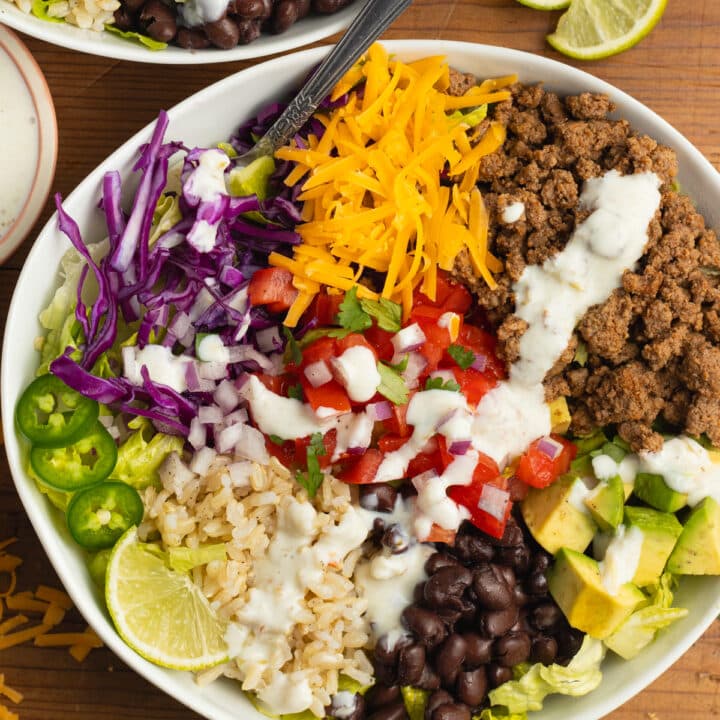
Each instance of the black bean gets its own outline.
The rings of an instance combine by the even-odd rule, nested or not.
[[[404,552],[408,549],[410,541],[409,533],[399,524],[395,523],[388,527],[383,534],[381,541],[382,545],[388,548],[392,554],[399,554]]]
[[[518,621],[511,627],[510,632],[524,632],[534,636],[535,633],[528,621],[528,614],[527,610],[523,608],[519,608]]]
[[[479,625],[482,632],[486,635],[492,637],[499,637],[508,632],[517,621],[519,615],[517,606],[512,605],[503,610],[487,611],[480,614],[479,621]]]
[[[236,22],[238,30],[238,44],[249,44],[259,37],[261,33],[261,25],[262,21],[259,19],[241,18],[237,18]]]
[[[415,685],[421,677],[426,660],[426,654],[424,646],[418,643],[401,648],[399,654],[397,671],[398,683],[401,685]]]
[[[400,700],[384,706],[372,713],[366,720],[408,720],[408,715],[404,703]]]
[[[298,6],[296,0],[279,0],[274,7],[272,19],[272,28],[275,33],[281,33],[285,31],[295,23],[299,19]]]
[[[467,568],[457,565],[440,568],[425,582],[424,597],[429,606],[435,608],[449,608],[462,611],[462,602],[460,597],[472,581],[472,574]]]
[[[373,665],[375,677],[377,682],[387,686],[397,685],[398,681],[396,667],[395,665],[385,665],[377,662]]]
[[[556,639],[558,643],[558,655],[564,659],[571,659],[579,650],[584,637],[583,633],[568,627],[558,632]]]
[[[430,664],[426,663],[423,669],[422,675],[416,684],[419,688],[427,690],[435,690],[439,688],[441,683],[439,675],[435,671]]]
[[[413,605],[406,608],[402,614],[402,619],[406,627],[415,634],[426,647],[431,648],[439,644],[447,636],[447,629],[445,625],[438,615],[428,610]]]
[[[557,656],[558,648],[557,641],[552,637],[540,635],[534,638],[532,643],[531,662],[536,663],[541,663],[545,665],[552,664]]]
[[[129,10],[126,6],[122,5],[114,11],[114,20],[113,25],[119,29],[125,31],[133,29],[135,27],[136,19],[134,13]]]
[[[493,564],[483,564],[477,568],[473,574],[473,589],[480,605],[491,610],[502,610],[513,603],[513,587],[509,585],[500,567]]]
[[[430,720],[435,709],[442,705],[453,702],[453,698],[450,693],[443,689],[438,689],[429,696],[425,708],[425,720]]]
[[[354,704],[351,709],[346,702],[338,702],[337,695],[333,696],[331,704],[327,710],[328,716],[340,720],[364,720],[366,712],[365,701],[361,694],[355,693],[353,697]]]
[[[209,47],[211,44],[204,32],[200,29],[180,27],[178,30],[175,40],[178,46],[187,49],[203,49]]]
[[[384,513],[389,513],[393,511],[396,502],[397,494],[397,489],[386,483],[375,483],[377,484],[360,485],[360,492],[359,503],[364,509]]]
[[[503,532],[503,536],[499,539],[492,541],[495,546],[505,548],[510,547],[523,546],[525,541],[522,529],[512,517],[508,521]]]
[[[495,555],[497,562],[512,567],[516,574],[521,576],[526,574],[529,568],[531,555],[529,548],[523,545],[509,547],[501,547],[497,548]]]
[[[456,566],[459,564],[457,559],[446,553],[436,552],[427,559],[425,566],[425,570],[428,575],[432,575],[442,568],[450,566]]]
[[[228,16],[214,22],[206,23],[202,26],[205,33],[211,44],[221,49],[230,49],[236,46],[239,41],[240,35],[237,23]]]
[[[462,672],[458,675],[456,683],[456,691],[458,699],[470,707],[476,707],[481,704],[487,694],[488,684],[486,670],[483,666],[474,670]]]
[[[139,24],[150,37],[161,42],[168,42],[175,37],[177,30],[177,24],[175,15],[172,10],[165,5],[159,0],[148,0],[142,8],[139,17]]]
[[[352,0],[312,0],[312,7],[315,12],[323,14],[331,14],[336,12],[352,2]]]
[[[542,551],[538,551],[533,555],[530,568],[532,572],[543,572],[549,568],[551,561],[551,557],[546,553]]]
[[[376,661],[385,665],[395,665],[399,653],[402,648],[411,644],[412,642],[411,638],[407,636],[402,636],[394,642],[392,644],[388,642],[388,636],[384,635],[378,641],[373,651],[373,656]]]
[[[431,720],[470,720],[471,716],[470,710],[467,706],[456,703],[448,703],[438,706],[433,712],[431,716]]]
[[[499,686],[508,681],[513,679],[513,674],[511,669],[491,662],[486,668],[486,670],[488,685],[491,689]]]
[[[492,658],[492,648],[493,640],[490,638],[483,637],[475,633],[467,633],[462,636],[465,642],[465,657],[464,666],[467,670],[471,670],[479,666],[489,663]]]
[[[530,595],[539,596],[548,594],[548,584],[544,571],[539,572],[534,572],[527,576],[524,582],[524,587]]]
[[[473,563],[490,561],[494,553],[493,548],[488,539],[469,534],[457,535],[455,546],[453,549],[458,558],[464,562],[469,562]]]
[[[462,664],[465,658],[465,642],[461,635],[453,633],[444,641],[435,658],[435,665],[442,684],[446,687],[452,687],[458,674],[461,670]]]
[[[498,567],[502,573],[507,583],[511,587],[517,587],[517,582],[515,574],[511,566],[502,564],[500,564],[495,566]]]
[[[564,621],[564,616],[558,606],[553,603],[543,603],[535,607],[530,611],[529,618],[531,625],[541,631],[551,631],[559,627]]]
[[[144,3],[144,0],[123,0],[121,6],[131,13],[135,13],[140,10]]]
[[[511,668],[520,663],[524,662],[529,658],[531,651],[531,640],[529,635],[525,632],[512,632],[496,640],[494,647],[494,658],[497,663],[503,666]]]
[[[266,13],[266,5],[265,0],[232,0],[228,7],[228,11],[233,14],[248,18],[264,18],[269,16]]]
[[[388,686],[381,683],[377,683],[365,694],[366,705],[369,710],[373,710],[397,701],[401,699],[401,691],[399,685]]]
[[[513,591],[514,603],[520,607],[526,606],[530,602],[530,598],[524,591],[521,585],[514,585]]]

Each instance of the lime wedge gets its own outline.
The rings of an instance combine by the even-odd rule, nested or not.
[[[516,0],[522,5],[533,9],[542,10],[559,10],[568,8],[571,4],[571,0]]]
[[[590,60],[603,58],[616,54],[633,46],[652,30],[661,17],[666,7],[667,0],[573,0],[568,11],[560,17],[555,33],[549,35],[547,39],[551,46],[560,52],[572,58]]]
[[[125,642],[144,658],[158,665],[175,669],[195,671],[219,664],[228,659],[227,648],[223,637],[225,628],[216,616],[202,592],[191,580],[188,574],[174,571],[168,566],[165,554],[158,546],[139,542],[134,526],[125,533],[114,548],[107,567],[105,594],[108,609],[118,632]]]

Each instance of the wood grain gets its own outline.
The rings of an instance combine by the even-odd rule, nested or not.
[[[203,87],[251,64],[238,62],[188,68],[128,63],[80,54],[24,38],[46,75],[56,106],[61,143],[54,189],[66,195],[108,154],[155,117],[160,108],[168,108]],[[717,168],[720,164],[720,3],[716,0],[670,1],[664,17],[651,35],[633,50],[597,63],[571,63],[618,86],[655,110],[691,140]],[[191,720],[198,717],[148,684],[106,650],[93,651],[86,662],[79,666],[65,651],[24,646],[0,652],[0,668],[9,683],[27,696],[19,710],[22,720]],[[524,8],[511,0],[457,0],[448,2],[416,1],[388,32],[386,38],[434,38],[477,42],[520,49],[564,60],[544,43],[544,36],[553,29],[559,13],[543,13]],[[720,625],[716,622],[679,662],[641,694],[609,716],[613,720],[706,720],[720,715]],[[0,459],[0,538],[18,534],[20,551],[26,560],[19,577],[21,588],[34,588],[40,582],[59,585],[16,495],[3,453]],[[50,201],[29,238],[0,271],[0,327],[4,322],[12,291],[33,238],[51,214]],[[80,617],[73,618],[79,629],[83,625]]]

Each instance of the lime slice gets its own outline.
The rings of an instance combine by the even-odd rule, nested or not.
[[[555,33],[547,37],[548,42],[558,51],[572,58],[589,60],[604,58],[618,53],[633,46],[652,30],[664,12],[668,0],[573,0],[568,11],[560,17]]]
[[[155,664],[176,669],[194,671],[220,664],[228,659],[227,647],[223,638],[225,628],[215,615],[203,593],[191,580],[188,574],[174,571],[167,565],[165,554],[158,546],[139,542],[134,526],[125,533],[114,548],[108,564],[106,579],[106,603],[117,630],[124,641],[140,655]]]
[[[517,0],[521,5],[539,10],[559,10],[568,8],[571,4],[571,0]]]

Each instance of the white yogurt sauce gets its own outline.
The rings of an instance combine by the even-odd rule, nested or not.
[[[142,386],[144,381],[141,372],[143,366],[147,368],[148,374],[151,380],[156,383],[168,386],[178,392],[187,390],[186,370],[188,365],[195,361],[191,358],[173,355],[171,349],[162,345],[149,344],[141,349],[135,346],[124,347],[122,353],[125,377],[135,385]]]
[[[18,68],[8,55],[0,50],[0,127],[2,131],[0,135],[0,238],[4,235],[19,217],[32,186],[38,164],[39,131],[36,111],[31,94]]]
[[[632,484],[638,471],[639,463],[637,456],[630,454],[626,455],[618,464],[612,457],[602,454],[592,458],[593,472],[598,479],[602,481],[607,481],[614,477],[619,476],[624,484]]]
[[[516,201],[504,208],[501,215],[502,222],[506,224],[511,224],[517,222],[522,216],[525,211],[525,207],[524,203],[520,201]]]
[[[230,161],[226,153],[218,149],[210,149],[205,151],[200,155],[197,166],[188,176],[183,185],[183,192],[185,197],[192,206],[204,202],[209,203],[217,200],[220,196],[228,194],[225,179],[225,170],[228,166]],[[215,248],[217,231],[221,219],[210,221],[206,218],[197,219],[188,233],[188,238],[192,240],[194,246],[201,252],[208,252]]]
[[[350,399],[356,402],[368,402],[375,394],[377,389],[381,382],[381,378],[376,365],[375,356],[369,348],[359,345],[347,349],[340,357],[333,359],[333,367],[339,381],[347,391]]]
[[[220,336],[216,334],[208,334],[199,341],[197,347],[197,358],[203,361],[210,362],[228,363],[230,359],[229,349],[225,346]]]
[[[224,15],[228,4],[228,0],[188,0],[178,4],[178,11],[186,26],[196,26],[201,25],[207,22],[213,22],[218,20]]]
[[[622,524],[617,528],[604,553],[604,557],[599,563],[600,574],[602,583],[610,595],[617,595],[623,585],[631,581],[636,574],[640,559],[644,537],[642,531],[634,525],[628,529]]]

